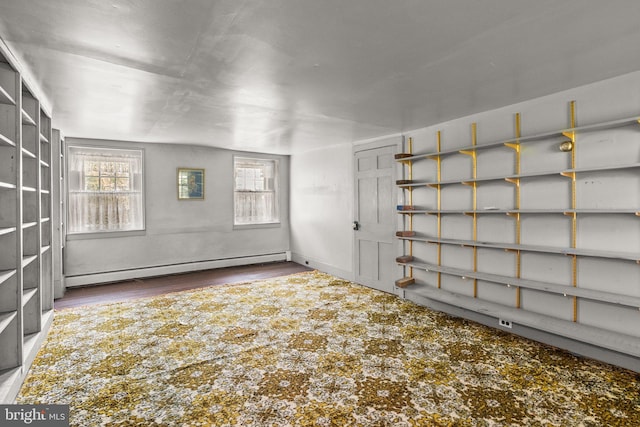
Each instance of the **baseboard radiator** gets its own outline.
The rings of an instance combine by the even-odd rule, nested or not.
[[[291,253],[287,251],[278,253],[247,256],[221,259],[192,262],[139,268],[71,276],[65,276],[64,283],[67,288],[90,285],[99,284],[157,276],[174,274],[218,268],[282,261],[291,261]]]

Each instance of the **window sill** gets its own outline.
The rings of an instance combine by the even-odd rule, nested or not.
[[[276,223],[270,223],[248,224],[234,224],[233,229],[236,230],[251,229],[272,228],[280,228],[282,223],[278,222]]]
[[[66,239],[67,241],[78,240],[103,239],[104,238],[116,238],[137,236],[141,236],[146,235],[146,230],[132,230],[128,231],[112,231],[90,232],[67,234]]]

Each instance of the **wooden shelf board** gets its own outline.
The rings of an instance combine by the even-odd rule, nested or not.
[[[0,227],[0,235],[3,235],[12,233],[16,231],[16,227]]]
[[[44,135],[41,132],[39,136],[41,142],[48,143],[49,143],[49,139]]]
[[[45,223],[51,220],[50,219],[49,217],[44,217],[43,218],[42,217],[40,221],[41,223]]]
[[[471,183],[478,183],[495,181],[524,179],[547,176],[556,176],[560,177],[564,174],[612,171],[636,168],[640,168],[640,163],[626,165],[588,168],[572,169],[568,169],[553,171],[536,172],[521,174],[475,178],[441,181],[418,181],[407,184],[398,185],[399,188],[426,187],[431,187],[455,185],[468,185]]]
[[[23,230],[26,229],[33,227],[35,227],[37,224],[37,222],[27,222],[22,224],[21,226]]]
[[[16,105],[15,101],[11,95],[1,86],[0,87],[0,104],[11,105],[15,106]]]
[[[478,272],[467,270],[421,263],[410,262],[402,265],[406,265],[421,269],[438,272],[463,278],[482,280],[505,285],[514,286],[568,296],[574,296],[595,301],[638,308],[640,308],[640,297],[636,297],[565,285],[552,284],[538,281]]]
[[[529,245],[505,243],[486,242],[469,240],[449,239],[439,239],[436,237],[425,237],[418,236],[414,237],[398,237],[399,239],[438,244],[442,244],[506,250],[517,250],[525,252],[534,252],[555,254],[568,255],[572,255],[601,258],[619,259],[631,261],[636,261],[640,260],[640,253],[595,250],[578,248],[560,247],[537,245]]]
[[[0,285],[12,277],[16,274],[16,270],[15,269],[11,269],[9,270],[0,270]]]
[[[0,334],[4,331],[11,322],[11,321],[15,319],[17,315],[17,311],[12,311],[8,312],[1,312],[0,315]]]
[[[41,254],[43,254],[49,250],[50,250],[50,246],[48,245],[44,246],[42,246],[41,249]]]
[[[401,159],[395,161],[409,161],[440,156],[446,156],[459,153],[462,151],[475,151],[501,147],[507,144],[533,142],[548,140],[554,138],[564,138],[563,134],[572,132],[576,133],[603,130],[626,126],[638,123],[639,117],[628,118],[600,123],[596,124],[564,129],[557,131],[546,132],[517,138],[505,139],[497,141],[452,149],[442,151],[419,154]]]
[[[41,194],[50,194],[50,191],[45,189],[42,189],[40,190]]]
[[[40,160],[40,165],[43,167],[48,168],[50,167],[48,163],[42,160]]]
[[[464,151],[475,151],[505,147],[505,144],[509,143],[520,142],[520,143],[542,141],[557,138],[563,138],[562,131],[553,131],[551,132],[543,133],[514,139],[502,140],[479,144],[475,145],[443,150],[439,152],[433,152],[415,155],[415,156],[404,158],[405,161],[422,159],[423,158],[434,158],[440,156],[447,156],[457,154],[459,154]]]
[[[613,251],[592,250],[588,249],[574,248],[566,248],[563,253],[567,255],[572,255],[592,257],[606,258],[613,259],[620,259],[624,260],[640,262],[640,253],[632,253]]]
[[[400,188],[406,188],[423,186],[427,186],[432,182],[424,181],[415,181],[417,182],[413,182],[406,184],[402,184],[396,185]]]
[[[630,169],[636,168],[640,168],[640,163],[631,164],[616,166],[608,166],[598,167],[584,168],[570,169],[562,171],[562,173],[584,173],[591,172],[612,171]]]
[[[574,213],[579,214],[595,214],[602,215],[611,214],[615,215],[620,214],[636,214],[640,212],[640,207],[636,208],[628,209],[591,209],[587,208],[581,209],[575,209],[565,210],[565,214],[570,214]]]
[[[396,211],[400,214],[413,214],[417,213],[426,214],[461,214],[465,215],[482,214],[538,214],[542,215],[551,214],[564,214],[568,215],[573,214],[597,214],[606,215],[611,214],[615,215],[622,214],[633,214],[638,215],[640,212],[640,208],[634,209],[611,209],[607,210],[603,209],[522,209],[518,210],[514,209],[500,209],[486,208],[488,209],[476,210],[424,210],[402,211]]]
[[[8,183],[2,182],[0,182],[0,188],[7,189],[15,189],[17,188],[15,184]]]
[[[0,146],[3,146],[16,147],[16,144],[7,137],[1,134],[0,135]]]
[[[22,189],[23,192],[36,192],[36,189],[33,187],[23,186]]]
[[[23,109],[21,113],[22,119],[22,124],[26,125],[35,126],[36,124],[35,120],[24,110]]]
[[[24,268],[30,264],[32,262],[37,259],[37,255],[30,255],[28,256],[23,256],[22,263],[22,267]]]
[[[23,157],[27,157],[29,158],[36,159],[36,155],[31,152],[28,150],[24,148],[21,149],[21,150]]]
[[[632,125],[637,125],[640,117],[636,116],[631,117],[588,125],[587,125],[566,129],[561,132],[575,132],[577,133],[611,129]]]
[[[36,288],[32,288],[28,289],[24,289],[23,291],[22,300],[22,306],[24,307],[31,299],[37,293],[38,289]]]
[[[635,337],[578,323],[542,315],[481,300],[474,298],[456,294],[430,286],[406,288],[405,293],[412,293],[425,298],[462,308],[497,318],[506,319],[521,325],[566,337],[640,358],[640,347],[639,340]]]

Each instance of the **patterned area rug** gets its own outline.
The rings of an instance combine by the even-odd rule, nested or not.
[[[58,311],[50,334],[37,358],[19,396],[18,403],[70,403],[72,426],[118,425],[251,426],[421,426],[442,425],[477,426],[529,425],[604,426],[640,426],[640,375],[574,356],[515,336],[429,310],[399,299],[316,271],[273,279],[196,290],[129,302]]]

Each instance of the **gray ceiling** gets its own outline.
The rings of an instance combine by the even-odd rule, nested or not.
[[[153,0],[0,0],[0,35],[30,70],[52,104],[55,125],[69,136],[137,141],[187,143],[278,153],[288,153],[405,131],[536,97],[640,69],[640,0]]]

